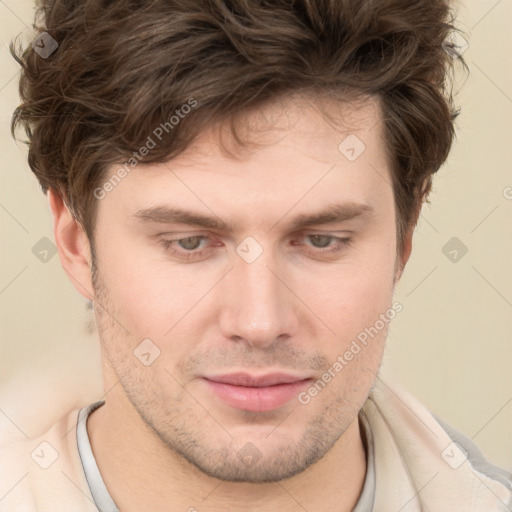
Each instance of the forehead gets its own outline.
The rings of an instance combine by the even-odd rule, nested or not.
[[[194,142],[182,153],[168,162],[159,164],[138,164],[106,198],[101,207],[119,207],[127,214],[172,202],[172,206],[180,208],[191,207],[206,214],[226,211],[230,208],[239,208],[237,214],[262,217],[273,214],[279,215],[299,204],[310,211],[328,203],[375,203],[375,209],[379,208],[379,202],[389,199],[390,178],[383,139],[380,105],[375,98],[357,103],[340,103],[333,100],[318,102],[296,96],[278,101],[247,113],[236,126],[240,138],[249,142],[248,146],[240,146],[232,137],[228,125],[214,125],[204,130]],[[117,168],[113,165],[106,179],[115,174]]]
[[[368,149],[381,150],[383,143],[381,102],[378,97],[337,100],[329,97],[312,98],[299,93],[279,98],[262,106],[256,107],[235,116],[236,135],[242,141],[241,145],[234,139],[227,123],[217,123],[203,131],[194,143],[189,146],[174,162],[183,164],[187,162],[197,166],[208,165],[208,160],[212,158],[233,159],[237,162],[246,159],[256,158],[272,153],[272,146],[277,146],[276,152],[282,152],[285,146],[294,146],[294,151],[324,161],[335,163],[343,153],[339,144],[349,136],[355,134]]]

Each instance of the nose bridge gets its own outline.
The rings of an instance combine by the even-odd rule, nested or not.
[[[271,344],[278,336],[289,335],[292,328],[292,311],[290,307],[289,293],[279,278],[278,262],[273,251],[266,249],[253,239],[246,239],[237,248],[237,253],[234,258],[233,267],[223,291],[226,295],[222,302],[224,309],[221,313],[221,327],[227,337],[234,339],[243,339],[251,345],[262,347]]]

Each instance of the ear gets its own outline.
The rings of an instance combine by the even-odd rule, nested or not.
[[[414,231],[414,227],[410,227],[405,235],[404,242],[402,252],[397,259],[397,268],[395,276],[395,282],[398,282],[402,275],[406,264],[411,254],[412,250],[412,240]]]
[[[91,275],[91,252],[88,238],[80,225],[73,216],[64,202],[62,197],[58,191],[50,188],[48,191],[48,197],[49,203],[54,219],[54,235],[58,250],[61,264],[77,291],[88,300],[93,300],[94,295],[93,291]]]

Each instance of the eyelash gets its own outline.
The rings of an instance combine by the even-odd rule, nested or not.
[[[190,238],[198,238],[207,239],[208,237],[204,235],[196,235],[192,236],[171,240],[164,239],[160,240],[160,244],[164,247],[165,250],[188,260],[194,258],[201,257],[206,249],[187,251],[186,250],[180,251],[175,249],[171,249],[171,244]],[[337,244],[327,249],[318,248],[312,251],[318,254],[324,254],[335,255],[351,245],[352,241],[352,238],[347,238],[337,237],[333,235],[320,233],[311,233],[313,234],[302,235],[301,238],[305,238],[315,236],[326,236],[338,243]]]

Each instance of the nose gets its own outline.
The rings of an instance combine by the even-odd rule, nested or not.
[[[295,310],[298,301],[294,298],[294,294],[290,291],[285,272],[271,252],[266,250],[254,261],[249,263],[237,255],[234,259],[233,268],[226,277],[219,292],[221,294],[220,329],[226,338],[236,342],[243,342],[254,348],[266,348],[274,343],[293,336],[296,332],[298,320]]]

